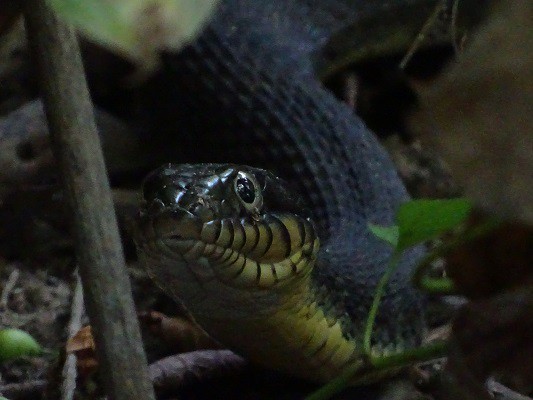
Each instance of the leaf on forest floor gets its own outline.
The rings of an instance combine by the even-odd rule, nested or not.
[[[39,355],[42,351],[41,347],[31,335],[24,331],[17,329],[4,329],[0,331],[0,361],[7,361],[16,359],[27,356],[34,356]]]
[[[531,287],[527,287],[505,293],[489,299],[472,302],[462,308],[454,319],[449,357],[444,376],[447,383],[447,390],[458,400],[475,398],[480,399],[490,399],[484,384],[489,376],[496,375],[512,384],[515,390],[527,392],[532,390],[533,374],[533,318],[533,291]]]

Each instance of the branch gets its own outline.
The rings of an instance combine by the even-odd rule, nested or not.
[[[126,270],[101,149],[75,34],[71,28],[63,24],[46,5],[44,0],[26,0],[25,5],[26,22],[31,49],[39,68],[42,88],[54,152],[61,169],[66,196],[72,209],[79,270],[82,281],[88,313],[94,330],[98,357],[102,367],[104,385],[110,399],[116,400],[143,399],[154,399],[153,389],[148,376],[146,361]]]

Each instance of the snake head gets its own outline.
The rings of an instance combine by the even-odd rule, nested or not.
[[[143,182],[143,201],[136,222],[134,237],[140,257],[151,275],[163,288],[174,293],[188,306],[202,293],[208,297],[213,296],[217,303],[232,303],[237,295],[235,291],[254,290],[260,292],[273,287],[283,287],[309,274],[314,262],[319,245],[314,226],[302,200],[286,183],[269,172],[258,168],[228,164],[187,164],[179,165],[167,164],[152,172]]]
[[[259,222],[271,213],[280,214],[286,213],[300,216],[309,220],[310,215],[301,198],[289,186],[286,182],[264,169],[228,164],[166,164],[150,173],[143,181],[143,202],[138,216],[150,218],[162,213],[189,214],[199,221],[206,222],[216,219],[234,218],[251,219]]]

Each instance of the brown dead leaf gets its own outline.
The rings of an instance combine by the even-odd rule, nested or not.
[[[139,315],[140,322],[149,328],[152,333],[162,339],[171,346],[176,353],[186,352],[203,349],[217,349],[221,346],[215,341],[201,328],[196,324],[186,319],[178,317],[169,317],[161,313],[152,310],[151,312],[141,313]]]
[[[518,388],[518,390],[532,390],[533,374],[533,308],[533,286],[524,288],[496,296],[491,299],[473,302],[464,307],[454,319],[450,350],[445,376],[454,395],[453,399],[486,399],[490,398],[484,386],[485,381],[491,376],[512,377],[512,382],[523,382],[527,387]]]
[[[71,338],[67,341],[66,348],[67,353],[75,353],[86,350],[95,351],[95,346],[94,339],[92,333],[91,326],[86,326],[81,329]]]
[[[467,243],[446,256],[446,272],[458,288],[460,293],[471,299],[491,296],[508,290],[533,284],[533,228],[524,224],[507,222],[485,235]],[[484,218],[478,214],[472,222],[477,225],[482,222]]]
[[[454,176],[464,187],[467,195],[483,209],[512,220],[521,220],[529,224],[533,224],[533,136],[533,2],[526,0],[502,1],[487,24],[473,37],[469,46],[453,65],[429,90],[421,91],[421,102],[425,109],[416,115],[412,122],[413,127],[436,124],[437,129],[424,129],[433,134],[425,134],[420,138],[432,145],[449,164]]]
[[[91,375],[98,367],[98,362],[96,358],[94,339],[92,333],[91,326],[86,326],[81,329],[71,338],[67,341],[66,348],[66,352],[75,354],[77,358],[77,366],[79,374],[82,378]]]

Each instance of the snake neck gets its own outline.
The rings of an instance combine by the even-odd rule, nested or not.
[[[362,351],[362,341],[360,336],[354,337],[347,334],[346,326],[351,324],[346,315],[340,318],[328,308],[333,303],[324,291],[316,290],[312,275],[308,275],[282,293],[277,299],[279,306],[271,308],[270,312],[255,318],[246,318],[233,321],[227,318],[221,319],[213,319],[204,314],[197,316],[197,320],[207,331],[216,333],[216,339],[257,365],[283,372],[304,379],[316,382],[327,382],[340,374],[348,367],[359,365],[363,366],[365,357]],[[351,383],[355,385],[372,383],[392,373],[388,371],[376,373],[371,376],[355,376]],[[400,349],[402,344],[397,344],[385,350],[381,348],[374,349],[375,354],[391,353]]]
[[[294,376],[317,382],[328,381],[342,371],[346,366],[355,362],[361,362],[359,346],[355,340],[346,337],[340,321],[325,313],[313,288],[310,273],[297,283],[292,285],[289,290],[283,290],[276,299],[277,307],[271,307],[269,312],[255,318],[240,318],[233,322],[227,318],[221,319],[213,319],[206,315],[198,315],[197,320],[207,331],[217,333],[215,338],[257,365],[281,371]]]

